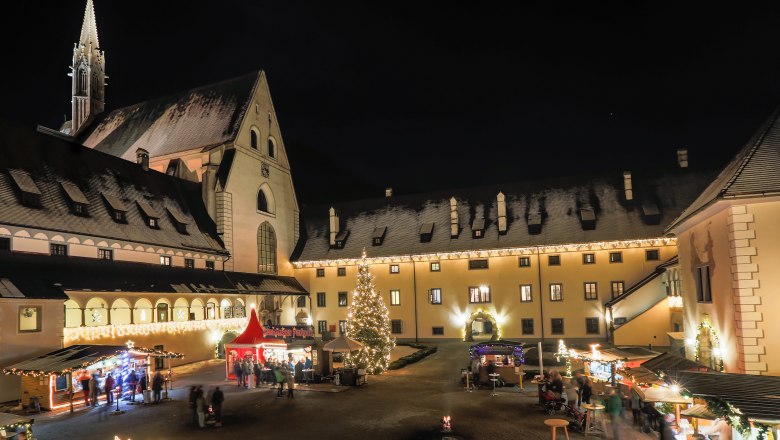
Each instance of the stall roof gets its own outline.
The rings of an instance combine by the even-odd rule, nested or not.
[[[768,421],[780,421],[780,377],[711,372],[679,371],[672,377],[695,397],[714,397],[726,402],[738,409],[750,419]]]
[[[681,410],[681,415],[686,416],[702,419],[714,420],[718,417],[711,412],[706,404],[696,404],[682,411]]]
[[[0,413],[0,430],[7,429],[18,425],[27,423],[32,424],[35,420],[30,418],[19,416],[14,414],[6,413]]]
[[[497,341],[492,341],[479,343],[472,346],[469,350],[470,355],[474,358],[474,353],[478,351],[480,355],[514,355],[518,349],[522,350],[524,343],[505,340],[499,340]]]
[[[643,366],[633,368],[627,368],[623,370],[625,374],[630,377],[633,382],[643,384],[662,384],[665,382],[659,378],[657,374]]]
[[[641,366],[655,373],[663,372],[670,373],[680,371],[712,371],[711,369],[703,365],[685,358],[668,353],[663,353],[643,363]]]
[[[644,388],[634,387],[639,391],[643,401],[648,402],[677,403],[675,404],[689,404],[693,403],[691,398],[687,398],[681,395],[679,391],[675,392],[670,387],[664,386],[651,386],[653,387]]]
[[[20,375],[31,374],[41,375],[54,374],[64,374],[75,370],[87,368],[101,361],[121,354],[128,351],[155,357],[163,357],[182,358],[182,354],[153,349],[148,349],[136,346],[131,349],[126,346],[104,345],[73,345],[3,368],[3,373]]]
[[[272,338],[266,338],[264,335],[263,329],[258,319],[257,314],[255,309],[252,308],[249,321],[247,326],[243,333],[230,342],[225,344],[227,347],[244,346],[248,346],[255,347],[261,344],[273,344],[286,345],[283,340]]]

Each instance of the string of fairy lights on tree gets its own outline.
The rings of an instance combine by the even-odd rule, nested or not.
[[[345,365],[365,368],[368,374],[380,374],[388,369],[390,354],[395,342],[391,335],[389,312],[380,293],[376,288],[373,276],[370,271],[365,250],[363,250],[361,263],[358,268],[358,278],[357,286],[353,293],[353,297],[348,309],[347,330],[346,336],[362,343],[363,347],[355,353],[347,355],[345,359]]]

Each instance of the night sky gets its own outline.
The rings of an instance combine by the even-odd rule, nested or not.
[[[498,3],[443,4],[358,2],[232,1],[120,1],[94,0],[101,48],[107,53],[107,108],[119,107],[265,68],[291,162],[300,198],[313,202],[380,194],[385,185],[407,193],[603,171],[614,173],[675,162],[675,147],[689,147],[692,165],[722,166],[780,102],[779,12],[775,11],[675,4],[667,9],[649,1],[642,6],[586,2],[554,9],[527,6],[508,9]],[[79,35],[86,0],[66,0],[42,6],[38,1],[7,4],[1,21],[4,37],[3,104],[0,116],[34,127],[36,123],[58,128],[69,109],[70,79],[66,76],[74,43]],[[324,181],[336,184],[325,191]]]

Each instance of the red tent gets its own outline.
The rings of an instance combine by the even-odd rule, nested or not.
[[[249,356],[255,362],[265,363],[265,358],[263,353],[266,348],[279,349],[283,349],[287,347],[284,341],[277,339],[264,337],[263,328],[258,319],[255,309],[252,309],[248,324],[243,333],[230,342],[225,344],[226,360],[226,375],[228,379],[236,379],[232,369],[238,359],[239,362]]]

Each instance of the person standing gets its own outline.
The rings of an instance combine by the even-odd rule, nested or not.
[[[244,359],[242,365],[242,386],[246,387],[247,385],[248,378],[252,371],[251,368],[250,363],[246,360],[248,359]]]
[[[587,379],[582,373],[578,371],[575,376],[575,384],[577,388],[577,405],[579,408],[583,402],[582,396],[583,388]]]
[[[224,401],[224,394],[217,385],[211,400],[215,416],[216,421],[215,426],[218,427],[222,426],[221,421],[221,416],[222,412],[221,411],[222,405]]]
[[[472,361],[471,365],[472,377],[472,386],[476,387],[479,382],[479,380],[480,376],[479,371],[481,364],[480,359],[479,357],[475,357]]]
[[[298,361],[295,365],[294,369],[294,373],[295,381],[299,383],[303,382],[303,375],[304,365],[301,359],[298,359]]]
[[[158,369],[155,374],[152,381],[152,388],[154,396],[154,403],[159,403],[161,400],[161,393],[163,385],[164,379],[162,375]]]
[[[89,388],[90,378],[84,370],[79,378],[79,382],[80,382],[84,399],[85,406],[90,404],[89,397],[90,393]]]
[[[640,397],[636,391],[632,389],[630,392],[630,396],[631,408],[633,419],[633,425],[636,426],[641,430],[643,424],[642,419],[642,407]]]
[[[114,389],[115,381],[111,373],[108,373],[106,378],[104,382],[104,390],[106,394],[106,400],[109,407],[113,402],[113,393]]]
[[[196,391],[195,406],[197,414],[198,421],[198,425],[201,429],[205,427],[205,417],[206,405],[204,395],[202,389],[199,385]]]
[[[192,419],[192,426],[198,426],[198,416],[196,404],[197,394],[197,386],[193,385],[190,389],[189,396],[189,407],[191,411]]]
[[[141,373],[141,378],[139,382],[140,390],[141,388],[142,398],[144,398],[144,403],[151,403],[149,402],[145,402],[145,397],[143,393],[148,389],[148,379],[146,370],[142,370]]]
[[[282,371],[283,365],[281,368],[278,366],[274,366],[274,373],[277,384],[278,382],[278,387],[277,398],[283,397],[283,391],[285,380],[285,376]]]
[[[128,375],[127,382],[130,389],[130,399],[133,403],[135,400],[135,395],[137,391],[138,383],[138,378],[134,370],[131,370]]]
[[[295,379],[294,370],[289,368],[288,368],[285,373],[285,379],[287,383],[288,391],[288,396],[287,394],[288,399],[290,399],[294,398],[294,393],[293,393],[295,385]]]
[[[233,366],[234,373],[236,377],[237,382],[237,386],[242,386],[243,380],[243,370],[240,359],[236,359],[234,363],[234,368]]]
[[[254,374],[255,388],[259,388],[262,376],[262,365],[259,361],[255,363],[254,364],[254,368],[253,366]]]
[[[99,387],[97,379],[97,374],[93,374],[91,379],[90,379],[88,387],[89,387],[90,398],[91,406],[93,407],[97,406],[98,396],[98,387]]]
[[[581,399],[583,403],[591,404],[592,388],[592,383],[588,377],[584,377],[583,382],[581,394]]]
[[[609,396],[606,401],[605,411],[609,416],[613,440],[620,440],[620,429],[622,413],[622,399],[613,387],[610,391]]]

